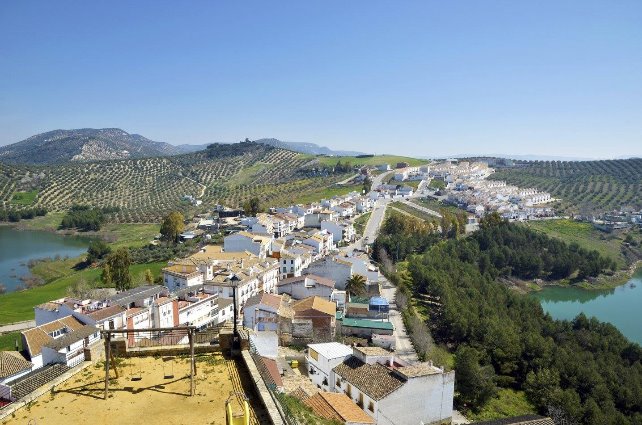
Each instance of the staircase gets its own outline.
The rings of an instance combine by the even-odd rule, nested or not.
[[[14,401],[19,400],[26,396],[40,387],[52,381],[66,372],[71,369],[64,364],[54,364],[45,366],[42,368],[35,370],[11,383],[11,396]]]

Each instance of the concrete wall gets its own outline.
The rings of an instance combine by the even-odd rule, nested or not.
[[[262,304],[256,304],[254,305],[244,307],[243,314],[243,325],[250,329],[266,331],[278,331],[277,309],[273,307]]]
[[[339,290],[344,290],[346,282],[352,275],[352,266],[338,262],[328,258],[327,258],[311,263],[308,269],[308,273],[331,279],[335,281],[335,288]]]
[[[305,280],[300,281],[278,286],[277,289],[279,294],[288,293],[294,300],[301,300],[313,296],[318,296],[324,299],[329,300],[333,290],[333,288],[319,284],[309,287],[305,287]]]
[[[412,378],[403,386],[385,398],[379,401],[378,406],[379,411],[378,418],[378,424],[385,425],[391,425],[401,423],[422,423],[429,424],[450,423],[453,409],[454,385],[455,371],[447,373],[429,375],[425,377]],[[413,406],[413,409],[408,409],[407,406]]]

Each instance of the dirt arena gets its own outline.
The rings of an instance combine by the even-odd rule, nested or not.
[[[102,364],[92,365],[57,387],[2,421],[2,425],[33,424],[61,425],[76,424],[175,424],[225,424],[225,402],[231,393],[243,392],[250,398],[254,411],[253,423],[258,424],[257,416],[264,414],[243,368],[239,369],[233,360],[226,359],[220,354],[197,355],[196,395],[190,398],[189,357],[145,357],[122,359],[119,369],[120,377],[111,381],[108,401],[104,399],[104,370]],[[234,403],[235,408],[240,411],[240,404]]]

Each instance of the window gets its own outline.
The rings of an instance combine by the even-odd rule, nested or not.
[[[335,384],[336,387],[340,388],[341,386],[341,379],[339,378],[337,378]]]
[[[351,385],[349,384],[347,384],[346,392],[347,396],[351,398],[352,396],[351,391],[352,393],[351,389]]]
[[[363,394],[361,393],[359,393],[359,395],[357,405],[362,408],[363,408],[364,404]]]
[[[371,410],[369,411],[374,412],[374,404],[371,400],[368,405],[368,410]]]

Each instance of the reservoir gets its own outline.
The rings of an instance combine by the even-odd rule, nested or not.
[[[6,288],[6,292],[12,292],[22,284],[20,277],[29,275],[27,263],[32,260],[58,256],[63,257],[76,257],[86,252],[90,241],[88,238],[72,236],[64,236],[53,233],[38,231],[22,231],[6,226],[0,226],[0,281]]]
[[[593,316],[602,321],[611,323],[615,326],[630,340],[642,345],[642,327],[638,320],[639,312],[642,307],[642,269],[639,269],[626,284],[611,290],[590,291],[577,288],[557,287],[547,287],[532,295],[540,300],[543,309],[556,319],[572,319],[582,312],[588,317]]]

